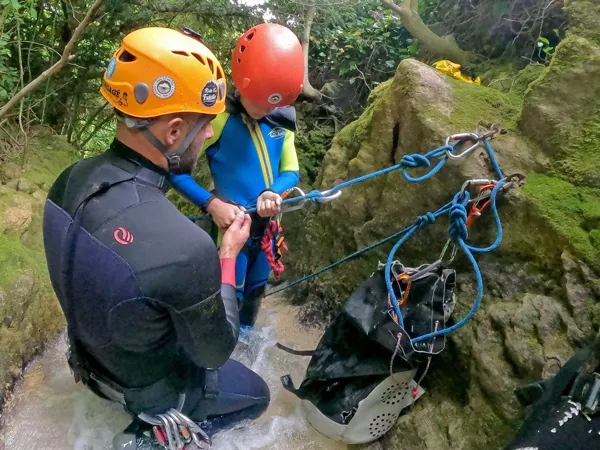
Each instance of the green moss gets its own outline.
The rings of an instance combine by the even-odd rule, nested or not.
[[[446,123],[453,129],[464,131],[474,130],[480,121],[499,124],[500,126],[509,130],[516,130],[522,104],[522,97],[516,94],[507,94],[496,89],[467,83],[447,77],[452,86],[455,97],[454,108],[449,117],[443,116],[440,111],[429,108],[423,108],[420,114],[424,118],[438,118],[439,123]]]
[[[472,130],[479,120],[498,123],[503,127],[513,131],[517,128],[517,122],[522,104],[522,97],[515,94],[509,94],[503,93],[495,89],[474,85],[451,79],[456,98],[455,107],[450,117],[450,124],[461,130]]]
[[[553,177],[541,174],[530,174],[522,192],[530,199],[537,211],[561,237],[565,238],[579,256],[595,267],[600,266],[600,248],[594,244],[597,233],[589,228],[589,224],[600,223],[600,190],[594,189],[578,188],[569,183]]]
[[[380,98],[385,97],[388,90],[391,86],[393,82],[393,78],[385,81],[380,84],[374,89],[370,92],[368,99],[368,104],[373,103]]]
[[[547,70],[546,66],[539,64],[530,64],[520,71],[516,77],[514,78],[514,82],[512,83],[510,92],[514,94],[520,95],[524,95],[529,88],[531,84],[541,77],[543,73]]]
[[[565,5],[569,18],[570,25],[573,32],[592,40],[600,44],[600,27],[597,26],[600,22],[600,4],[598,4],[597,0],[565,0]]]
[[[557,153],[554,165],[554,170],[564,179],[574,184],[593,187],[600,188],[600,123],[596,117],[594,117],[577,129],[570,129],[571,138],[566,141],[560,152]]]
[[[47,133],[42,133],[35,139],[30,141],[26,154],[26,162],[22,176],[41,186],[49,187],[63,170],[79,158],[79,156],[73,147],[68,144],[64,136],[58,136]]]

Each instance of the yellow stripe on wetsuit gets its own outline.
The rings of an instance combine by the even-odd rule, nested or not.
[[[267,169],[270,183],[265,187],[267,188],[271,187],[269,186],[274,183],[274,178],[271,165],[269,156],[267,146],[264,140],[264,135],[263,137],[262,132],[258,123],[254,122],[256,129],[256,133],[258,137],[259,141],[262,146],[263,153],[266,164]]]
[[[266,150],[266,144],[264,144],[264,140],[260,131],[257,124],[258,131],[254,131],[253,123],[250,123],[248,119],[245,116],[243,119],[250,133],[252,139],[255,146],[263,174],[263,178],[265,183],[265,188],[267,188],[273,183],[273,179],[272,170],[270,165],[270,161],[268,157],[268,153]]]

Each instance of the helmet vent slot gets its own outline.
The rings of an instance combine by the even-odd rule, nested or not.
[[[190,56],[187,52],[183,51],[172,51],[172,53],[178,55],[188,57]]]
[[[214,74],[214,61],[213,63],[212,59],[208,58],[207,61],[208,59],[208,65],[211,72],[212,73]]]
[[[192,53],[192,56],[196,58],[198,61],[204,65],[206,65],[206,61],[201,55],[196,53]]]
[[[224,77],[224,75],[220,66],[218,66],[217,69],[217,74],[216,78],[219,79],[223,79]]]
[[[137,58],[132,54],[126,50],[123,50],[118,59],[122,62],[131,62],[136,61]]]
[[[243,45],[240,47],[240,52],[243,53],[245,51],[246,47],[247,46]]]
[[[250,41],[254,36],[255,35],[255,31],[253,31],[247,35],[245,39],[247,40],[245,41]]]
[[[241,63],[241,59],[239,58],[237,58],[237,63],[240,64]]]

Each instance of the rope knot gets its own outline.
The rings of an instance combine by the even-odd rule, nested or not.
[[[431,212],[429,212],[424,215],[420,216],[416,219],[416,222],[417,226],[425,226],[434,224],[436,220],[436,216]]]
[[[458,242],[460,238],[464,241],[466,241],[468,237],[468,231],[466,223],[468,216],[467,211],[465,205],[458,203],[454,203],[451,208],[449,214],[450,218],[450,222],[449,233],[451,239],[455,242]]]
[[[425,156],[420,154],[413,154],[411,155],[404,155],[401,159],[400,163],[403,167],[408,168],[429,167],[430,163],[429,159]]]
[[[317,198],[319,198],[323,197],[322,192],[318,190],[314,190],[307,194],[307,196],[312,202],[317,203],[318,203]]]

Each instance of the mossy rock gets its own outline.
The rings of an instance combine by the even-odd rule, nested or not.
[[[5,190],[0,193],[0,274],[0,369],[0,396],[4,396],[14,380],[19,376],[24,365],[39,351],[43,344],[53,338],[65,325],[64,317],[51,285],[48,273],[42,238],[42,216],[45,197],[39,194],[44,190],[48,189],[60,173],[77,159],[77,153],[60,137],[44,134],[30,141],[24,171],[15,171],[12,176],[29,180],[29,188],[24,192]],[[29,194],[35,188],[36,195]]]

